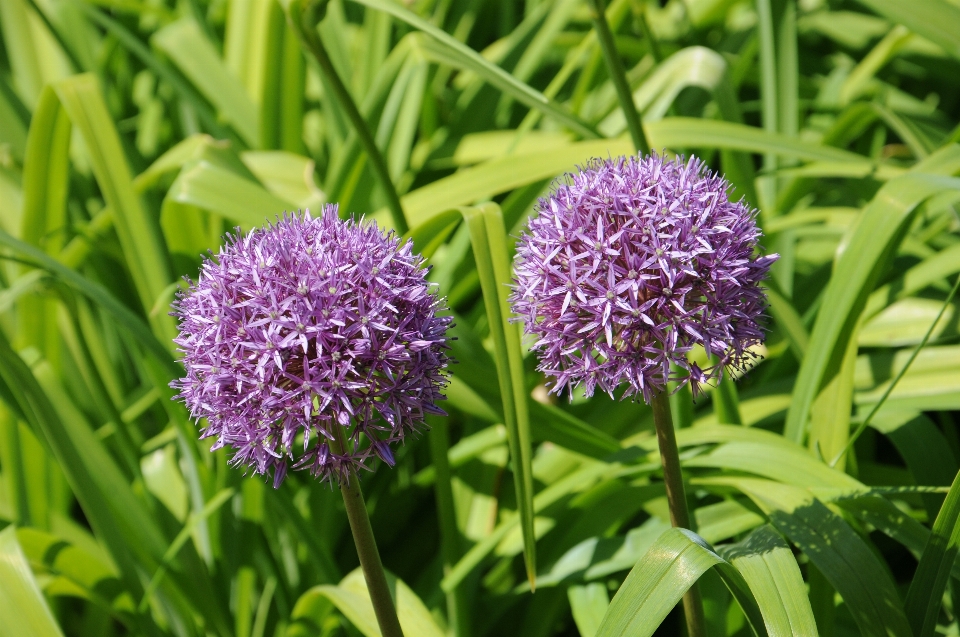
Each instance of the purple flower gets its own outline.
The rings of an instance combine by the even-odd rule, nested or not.
[[[422,427],[425,413],[444,414],[436,405],[447,382],[446,332],[452,317],[436,315],[447,306],[430,291],[421,256],[412,253],[412,244],[382,231],[373,223],[339,220],[336,206],[327,206],[320,218],[297,214],[250,233],[231,235],[216,257],[205,260],[198,280],[173,303],[181,334],[176,339],[188,375],[172,383],[195,419],[208,419],[202,437],[218,437],[214,448],[234,447],[233,465],[246,465],[261,475],[273,470],[275,488],[281,483],[289,467],[305,469],[324,480],[341,481],[373,455],[393,466],[394,458],[390,445]]]
[[[663,391],[668,380],[690,383],[696,394],[700,384],[720,379],[724,367],[742,371],[754,355],[748,348],[763,341],[762,314],[766,304],[760,284],[778,255],[754,257],[760,232],[755,222],[756,210],[728,199],[729,184],[696,158],[667,160],[655,154],[594,162],[557,183],[551,196],[540,200],[517,247],[514,288],[511,298],[514,310],[525,322],[525,332],[536,338],[533,348],[540,356],[539,368],[552,382],[553,393],[582,384],[588,397],[598,388],[610,394],[626,383],[625,397],[641,394],[647,403],[655,392]],[[687,353],[699,345],[715,363],[704,369],[688,361]],[[682,371],[671,376],[671,364]]]

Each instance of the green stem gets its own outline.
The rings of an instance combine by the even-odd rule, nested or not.
[[[452,487],[448,454],[449,450],[449,440],[446,423],[438,420],[431,423],[431,429],[428,435],[430,446],[432,462],[436,472],[434,484],[440,530],[441,548],[445,576],[450,572],[461,556],[461,544],[460,533],[456,520],[455,502]],[[456,637],[468,637],[470,629],[467,613],[468,606],[463,585],[459,584],[447,594],[448,624],[452,626]]]
[[[317,31],[317,25],[322,17],[325,6],[325,2],[312,2],[308,1],[302,4],[295,2],[290,4],[289,22],[305,49],[312,55],[330,86],[337,100],[348,116],[369,159],[372,167],[385,192],[393,223],[397,232],[402,235],[409,230],[398,193],[390,177],[387,165],[366,122],[349,92],[337,73]]]
[[[350,468],[346,479],[341,482],[340,487],[349,523],[368,590],[382,637],[404,637],[394,603],[378,551],[356,471]],[[331,442],[334,451],[339,455],[344,455],[348,452],[344,428],[334,422],[331,426],[334,439]]]
[[[664,480],[672,526],[695,530],[691,524],[691,517],[687,506],[678,450],[668,395],[664,391],[654,395],[651,404],[662,464]],[[703,606],[698,587],[695,583],[683,597],[683,603],[689,637],[706,637],[706,632]]]
[[[383,637],[404,637],[379,554],[359,483],[359,477],[351,470],[348,480],[340,485],[348,518],[370,597],[381,633]]]
[[[615,46],[614,38],[606,18],[604,0],[592,0],[593,8],[592,16],[599,43],[620,103],[628,128],[637,151],[643,154],[649,154],[650,148],[642,127],[640,116],[636,108],[623,65]]]

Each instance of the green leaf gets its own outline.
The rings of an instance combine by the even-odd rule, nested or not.
[[[887,436],[904,460],[917,485],[932,486],[949,486],[958,470],[958,466],[946,438],[934,422],[924,415],[912,411],[903,412],[887,410],[880,410],[870,423],[873,428]],[[925,494],[921,496],[930,519],[935,519],[944,501],[943,495],[938,494]]]
[[[22,240],[43,249],[47,254],[57,255],[62,247],[66,214],[69,174],[70,121],[51,87],[45,87],[41,93],[29,129],[22,182],[23,192],[22,215],[20,221],[20,236]],[[54,358],[57,347],[56,306],[51,300],[29,294],[18,302],[18,343],[22,346],[35,346],[47,355]]]
[[[850,338],[843,359],[834,375],[820,391],[811,409],[812,414],[808,445],[814,454],[831,462],[841,454],[850,440],[850,422],[852,409],[858,344],[858,340],[855,336]],[[845,456],[836,462],[842,472],[844,467]]]
[[[242,177],[234,172],[205,160],[200,160],[185,165],[166,195],[169,199],[179,203],[193,205],[220,214],[247,229],[261,226],[267,221],[293,208],[295,204],[279,198],[258,184]]]
[[[842,597],[863,635],[867,637],[909,637],[912,633],[899,596],[889,573],[874,552],[848,524],[805,489],[769,481],[749,478],[717,477],[696,480],[696,484],[734,487],[749,496],[769,517],[774,526],[804,552]]]
[[[471,136],[471,158],[480,159],[479,151],[485,148],[487,153],[496,153],[490,161],[437,180],[402,197],[403,206],[412,226],[424,223],[434,216],[455,206],[469,204],[529,184],[554,177],[570,170],[592,158],[633,154],[632,142],[625,138],[576,142],[527,153],[506,154],[516,134],[483,133],[491,143],[480,146],[481,136]],[[645,124],[652,148],[712,148],[772,154],[806,160],[840,161],[870,169],[874,163],[867,158],[841,149],[804,142],[792,137],[768,132],[746,125],[729,122],[676,117]]]
[[[581,637],[595,637],[605,614],[609,606],[609,599],[605,583],[594,582],[586,585],[571,585],[567,590],[568,599],[574,620]]]
[[[925,259],[902,274],[889,283],[879,288],[871,294],[864,312],[866,318],[872,317],[895,301],[904,299],[936,283],[942,283],[948,286],[947,280],[950,276],[960,272],[960,244],[948,247]]]
[[[238,79],[228,70],[217,52],[193,19],[185,18],[164,27],[153,35],[152,42],[156,47],[164,52],[194,85],[219,111],[226,121],[232,124],[248,145],[255,148],[259,143],[259,129],[257,108]]]
[[[11,637],[62,637],[62,633],[47,604],[40,590],[17,540],[15,527],[9,526],[0,533],[0,634]]]
[[[137,563],[150,566],[162,551],[163,539],[161,533],[127,484],[121,472],[57,381],[48,364],[40,363],[36,369],[45,382],[43,387],[22,359],[11,348],[0,331],[0,374],[35,432],[53,452],[92,527],[111,554],[128,589],[136,596],[141,592]]]
[[[950,55],[960,59],[960,32],[956,29],[960,21],[960,8],[942,0],[926,0],[916,3],[905,3],[900,0],[857,0],[862,4],[895,23],[901,24],[913,31],[939,45]]]
[[[112,209],[114,221],[127,263],[144,307],[151,308],[156,300],[173,280],[171,269],[159,230],[144,208],[133,186],[130,170],[123,152],[120,139],[103,99],[99,84],[94,75],[86,74],[71,77],[55,84],[53,88],[71,121],[82,137],[90,159],[92,169],[107,205]],[[173,318],[165,314],[151,316],[151,322],[162,337],[171,338],[175,332]]]
[[[533,512],[533,480],[531,464],[531,438],[527,391],[525,385],[522,354],[518,325],[509,321],[511,310],[507,299],[511,282],[509,250],[500,207],[492,203],[461,210],[469,230],[492,337],[510,451],[515,477],[514,481],[523,540],[526,569],[531,586],[535,588],[536,564],[536,546]]]
[[[135,627],[128,614],[135,606],[117,578],[116,569],[105,555],[91,552],[80,545],[65,538],[33,528],[19,528],[17,532],[17,538],[24,553],[36,573],[45,575],[44,593],[49,596],[72,596],[87,599],[106,611],[132,631]]]
[[[322,585],[311,588],[298,599],[292,614],[292,619],[301,620],[323,614],[323,606],[317,604],[318,599],[327,599],[366,637],[380,637],[380,632],[361,569],[357,568],[349,574],[337,585]],[[394,599],[401,627],[405,635],[421,637],[445,637],[445,632],[439,627],[422,601],[405,583],[389,573],[385,574]]]
[[[904,230],[917,206],[931,196],[943,190],[960,189],[960,180],[932,175],[908,174],[886,183],[866,208],[846,243],[823,295],[822,308],[828,308],[819,313],[810,340],[810,346],[801,364],[783,434],[788,438],[798,442],[803,441],[813,402],[832,368],[838,367],[840,355],[845,351],[855,325],[878,279],[888,266],[903,236]]]
[[[947,580],[954,565],[960,544],[960,474],[958,474],[937,517],[907,594],[906,609],[915,637],[924,637],[935,634],[937,626],[937,621]]]
[[[702,46],[691,46],[676,52],[657,67],[633,93],[633,99],[637,108],[643,115],[644,125],[662,119],[681,91],[689,87],[699,87],[711,93],[715,91],[725,79],[727,67],[725,59],[717,52]],[[598,128],[605,137],[614,137],[626,131],[626,121],[621,109],[617,109],[601,121]]]
[[[817,627],[809,601],[804,581],[791,549],[770,526],[766,525],[757,529],[741,542],[720,549],[719,554],[733,565],[745,579],[760,608],[768,634],[772,637],[800,635],[814,637],[818,635]]]
[[[686,529],[672,528],[664,533],[630,572],[611,602],[597,633],[597,637],[645,637],[653,634],[667,615],[702,574],[710,568],[714,567],[739,603],[755,632],[762,636],[766,635],[762,615],[746,582],[737,570],[721,557],[699,536]]]
[[[130,332],[135,339],[156,357],[171,379],[181,376],[182,369],[174,360],[169,350],[157,338],[140,318],[121,303],[104,287],[53,259],[40,250],[17,240],[0,229],[0,245],[5,245],[13,251],[43,268],[71,287],[79,292],[101,307]]]
[[[711,467],[751,473],[789,484],[806,487],[822,486],[854,490],[867,488],[862,483],[845,473],[831,468],[819,461],[807,451],[799,447],[774,446],[755,442],[729,442],[719,446],[709,453],[692,458],[683,462],[685,467]]]
[[[903,545],[919,560],[932,532],[884,497],[877,495],[859,495],[852,497],[842,497],[833,501],[836,505]],[[955,564],[953,568],[954,577],[960,579],[960,565]]]
[[[858,344],[863,347],[897,347],[919,344],[933,323],[933,328],[930,338],[934,340],[955,336],[957,332],[954,320],[956,304],[949,305],[940,317],[944,302],[932,299],[910,297],[893,303],[872,317],[859,332]]]
[[[315,215],[319,215],[326,195],[314,183],[315,162],[304,156],[285,151],[245,151],[239,155],[243,162],[271,194],[301,209],[312,209]]]
[[[510,95],[528,107],[539,110],[559,123],[570,128],[581,136],[591,138],[599,136],[591,127],[528,85],[518,80],[498,66],[490,62],[455,38],[400,5],[384,0],[352,0],[357,3],[389,14],[417,29],[429,35],[433,39],[423,41],[422,45],[434,61],[443,61],[455,67],[472,71],[503,92]]]

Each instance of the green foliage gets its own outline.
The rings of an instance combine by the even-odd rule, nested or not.
[[[551,180],[592,158],[634,152],[618,92],[605,62],[588,0],[448,1],[333,0],[323,3],[318,35],[349,100],[323,74],[278,0],[111,1],[3,0],[0,4],[0,636],[350,637],[379,635],[338,494],[295,472],[278,490],[229,466],[229,450],[212,452],[168,386],[178,375],[169,302],[231,228],[251,229],[287,211],[333,203],[393,228],[390,193],[398,194],[411,237],[455,315],[447,418],[431,419],[432,430],[397,451],[397,465],[362,476],[372,523],[407,636],[681,634],[684,619],[674,606],[698,581],[710,635],[934,635],[959,631],[960,308],[951,288],[960,270],[960,2],[947,0],[612,0],[605,10],[626,83],[652,148],[700,155],[758,210],[766,250],[781,253],[770,280],[769,337],[756,367],[735,383],[728,379],[690,407],[683,391],[672,398],[695,532],[670,529],[650,409],[604,396],[551,398],[505,302],[514,238]],[[377,167],[366,154],[371,138],[383,159]]]

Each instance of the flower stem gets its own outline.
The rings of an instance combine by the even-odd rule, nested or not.
[[[653,395],[651,404],[662,464],[664,480],[672,526],[695,530],[691,525],[691,517],[687,506],[678,450],[668,395],[664,391]],[[689,637],[705,637],[706,633],[704,612],[698,585],[694,584],[682,598]]]
[[[650,148],[642,127],[640,116],[636,108],[623,65],[616,48],[614,38],[606,18],[604,0],[592,0],[593,10],[592,14],[599,43],[620,103],[628,128],[637,151],[643,154],[649,154]]]
[[[291,2],[288,19],[293,29],[304,47],[315,59],[335,96],[349,118],[370,161],[372,168],[383,188],[387,198],[387,204],[397,233],[402,235],[409,230],[398,194],[389,174],[389,170],[368,126],[351,95],[337,73],[317,31],[317,26],[325,9],[325,3],[307,0],[303,3]]]
[[[359,477],[351,470],[348,481],[341,484],[341,490],[349,522],[373,607],[382,637],[404,637],[375,541],[359,483]]]

